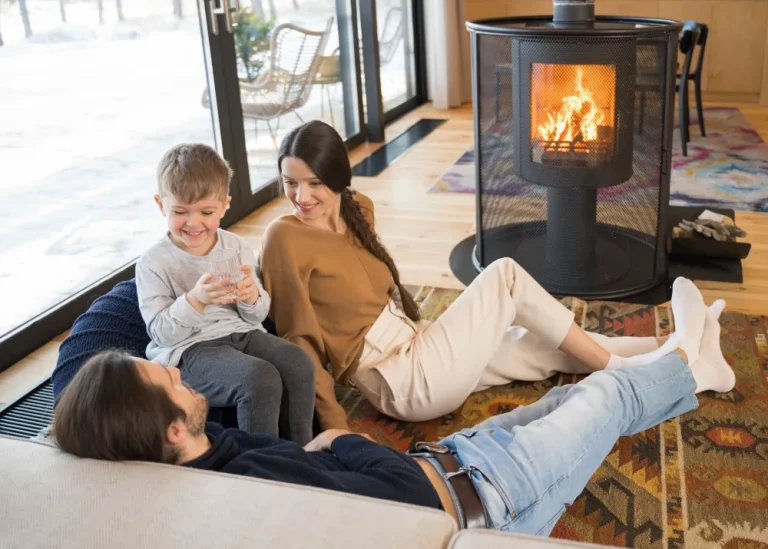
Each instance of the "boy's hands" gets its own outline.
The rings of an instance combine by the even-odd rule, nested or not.
[[[186,294],[186,299],[195,310],[202,315],[206,306],[212,304],[231,304],[236,300],[229,296],[234,292],[230,280],[212,281],[213,274],[206,272],[198,281],[193,289]]]
[[[258,299],[259,295],[259,290],[255,280],[252,268],[248,265],[242,265],[241,269],[243,273],[243,278],[236,286],[236,300],[239,302],[243,302],[249,305],[254,305]]]
[[[259,290],[255,280],[252,268],[247,265],[241,265],[243,279],[234,286],[229,280],[212,281],[213,275],[209,273],[204,274],[198,281],[193,289],[186,294],[187,300],[198,313],[202,314],[206,306],[212,304],[231,304],[237,302],[243,302],[249,305],[254,305],[259,298]],[[235,298],[231,297],[234,292]]]

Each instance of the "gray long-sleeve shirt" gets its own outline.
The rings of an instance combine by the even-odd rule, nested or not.
[[[234,333],[244,333],[258,329],[263,331],[262,322],[268,315],[271,301],[254,270],[254,277],[259,290],[259,298],[253,306],[241,302],[225,305],[213,304],[207,306],[201,315],[187,301],[185,293],[192,290],[203,273],[210,272],[209,256],[194,256],[178,248],[167,236],[141,256],[136,265],[136,279],[140,309],[151,340],[146,352],[148,358],[169,367],[177,365],[184,350],[196,343],[210,340]],[[242,264],[255,266],[256,260],[254,253],[245,240],[230,232],[219,230],[217,241],[209,255],[223,248],[234,248],[239,250]]]

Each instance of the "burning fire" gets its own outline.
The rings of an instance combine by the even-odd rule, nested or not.
[[[598,108],[592,93],[584,87],[582,67],[577,67],[574,94],[562,98],[562,105],[557,113],[549,111],[545,123],[538,125],[539,138],[544,141],[549,142],[547,148],[551,150],[570,150],[573,143],[598,142],[598,127],[602,125],[605,116]],[[579,149],[589,153],[589,150],[582,145]]]

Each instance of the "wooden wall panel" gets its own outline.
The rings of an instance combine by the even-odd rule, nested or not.
[[[667,18],[682,21],[691,19],[710,25],[710,35],[705,62],[703,81],[703,91],[722,93],[761,95],[768,104],[768,90],[763,89],[768,83],[768,66],[768,61],[768,0],[596,0],[596,10],[599,15],[617,15]],[[552,14],[552,0],[463,0],[467,20],[495,17]],[[465,62],[470,63],[468,36],[463,36],[462,41],[465,51]]]

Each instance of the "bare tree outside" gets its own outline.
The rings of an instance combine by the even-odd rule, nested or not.
[[[61,18],[62,22],[67,22],[66,13],[65,0],[59,0],[59,5]]]
[[[255,15],[256,15],[261,18],[265,17],[264,16],[264,11],[263,6],[261,0],[251,0],[251,9]]]
[[[120,21],[124,21],[125,19],[123,12],[122,1],[123,0],[116,0],[116,4],[118,19]]]
[[[32,31],[27,4],[26,0],[19,0],[19,7],[26,37],[28,38],[32,36],[33,32]]]
[[[98,10],[99,19],[99,23],[103,25],[105,21],[104,16],[104,9],[103,0],[97,0]]]
[[[173,0],[173,11],[174,15],[180,19],[183,19],[183,9],[182,0]]]
[[[266,19],[266,16],[262,1],[263,0],[251,0],[251,11],[259,17],[265,19]],[[277,19],[278,15],[278,11],[274,0],[268,0],[269,15],[269,19],[273,20]],[[295,0],[294,1],[294,5],[296,5]]]

